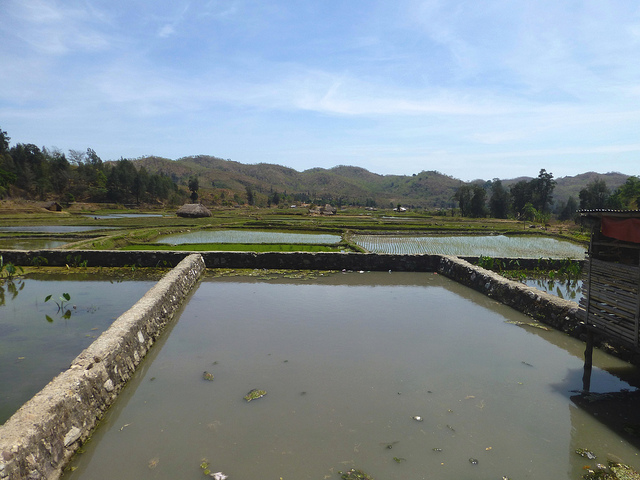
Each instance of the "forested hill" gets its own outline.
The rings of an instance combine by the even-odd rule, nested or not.
[[[362,168],[349,166],[338,166],[330,169],[314,168],[300,172],[284,166],[263,163],[250,165],[204,155],[172,160],[155,157],[148,157],[134,160],[135,166],[144,167],[150,173],[160,173],[171,176],[177,183],[185,186],[191,176],[196,175],[198,179],[201,199],[216,202],[224,190],[224,195],[245,194],[247,187],[254,192],[258,203],[277,192],[286,198],[295,195],[291,200],[306,201],[319,201],[334,203],[386,206],[399,204],[420,207],[449,207],[454,205],[453,196],[462,181],[435,171],[424,171],[411,176],[387,175],[376,174]],[[210,194],[218,198],[207,198]]]
[[[332,203],[355,204],[385,207],[400,205],[431,208],[458,206],[453,198],[456,191],[464,182],[436,171],[424,171],[408,176],[375,174],[363,168],[351,166],[337,166],[331,169],[315,168],[300,172],[284,166],[263,163],[250,165],[206,155],[200,155],[173,160],[157,157],[147,157],[135,160],[136,166],[145,168],[149,173],[161,173],[169,176],[180,185],[187,186],[190,177],[198,177],[200,198],[206,203],[221,203],[246,199],[247,188],[255,194],[256,204],[265,203],[276,193],[285,201],[320,201]],[[614,189],[622,185],[630,175],[615,173],[602,174],[590,172],[574,176],[555,178],[556,184],[553,196],[554,203],[561,204],[566,202],[571,195],[576,200],[580,191],[595,180],[604,180],[608,188]],[[506,187],[531,177],[523,177],[514,179],[501,179]],[[473,182],[485,187],[488,180],[474,180]]]

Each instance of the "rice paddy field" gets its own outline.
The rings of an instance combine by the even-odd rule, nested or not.
[[[183,244],[214,243],[248,244],[252,243],[261,244],[322,244],[329,245],[339,243],[342,239],[340,235],[328,234],[304,233],[293,233],[274,231],[234,230],[204,230],[198,231],[166,236],[157,239],[155,243],[175,245]]]
[[[516,258],[558,258],[583,259],[585,254],[585,247],[569,242],[546,237],[492,235],[480,236],[463,235],[455,236],[405,236],[383,235],[355,235],[351,238],[354,243],[372,253],[397,254],[431,254],[465,256],[480,256]]]

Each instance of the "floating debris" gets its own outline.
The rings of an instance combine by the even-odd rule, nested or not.
[[[581,478],[585,480],[640,480],[640,474],[627,465],[613,462],[609,462],[608,468],[603,465],[598,465],[596,470],[591,470]]]
[[[406,459],[401,457],[393,457],[393,460],[397,463],[401,463],[402,461],[406,461]]]
[[[371,476],[361,470],[352,468],[346,472],[338,472],[341,476],[341,480],[375,480]]]
[[[213,381],[214,377],[214,376],[212,373],[205,371],[203,373],[203,379],[209,381]]]
[[[443,451],[442,448],[434,447],[436,448],[431,449],[435,452],[441,452]]]
[[[473,458],[469,458],[469,463],[471,463],[473,465],[478,465],[478,463],[479,463],[477,459]]]
[[[209,475],[215,480],[225,480],[229,477],[228,476],[221,472],[216,472]]]
[[[513,321],[506,321],[505,323],[511,324],[519,326],[527,326],[540,329],[547,331],[550,331],[551,329],[545,326],[538,323],[533,322]]]
[[[159,462],[159,458],[155,457],[157,458],[150,459],[148,463],[148,467],[149,469],[153,469],[156,468]]]
[[[591,460],[596,459],[596,455],[591,451],[587,449],[581,448],[575,450],[575,453],[583,457]]]
[[[258,399],[266,395],[267,392],[263,390],[256,389],[252,389],[248,394],[244,396],[244,398],[248,403],[252,400]]]
[[[447,424],[446,426],[451,432],[455,432],[455,430],[451,425]]]
[[[380,444],[382,445],[387,449],[392,449],[395,444],[399,443],[399,441],[392,441],[394,442],[386,443],[384,442]]]
[[[419,416],[412,416],[412,419],[416,421],[421,422],[424,420],[423,417]]]

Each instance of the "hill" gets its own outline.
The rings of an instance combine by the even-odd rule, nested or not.
[[[257,204],[267,204],[276,191],[284,201],[298,201],[319,203],[350,204],[385,207],[402,205],[419,208],[448,208],[456,206],[453,196],[459,186],[466,183],[437,171],[423,171],[409,176],[376,174],[360,167],[340,165],[330,169],[314,168],[300,172],[288,167],[268,163],[246,164],[206,155],[197,155],[174,160],[158,157],[144,157],[133,161],[138,168],[143,167],[151,173],[161,173],[169,176],[180,185],[186,186],[190,177],[197,176],[199,183],[199,195],[203,202],[212,204],[241,203],[246,200],[248,189],[253,194]],[[580,189],[597,179],[603,179],[610,189],[615,189],[624,183],[630,175],[614,172],[604,174],[588,172],[579,175],[556,178],[557,183],[554,192],[554,203],[563,204],[571,195],[577,200]],[[506,188],[522,180],[530,180],[529,176],[502,180]],[[479,179],[469,183],[485,184],[487,182]]]

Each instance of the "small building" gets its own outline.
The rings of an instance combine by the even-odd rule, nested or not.
[[[47,202],[44,206],[44,208],[50,211],[58,212],[62,211],[62,206],[58,203],[54,201],[50,202]]]
[[[201,204],[185,204],[180,207],[176,213],[178,216],[183,217],[193,218],[210,217],[212,216],[211,212],[205,207]]]
[[[588,348],[592,348],[593,336],[605,341],[612,342],[628,349],[634,354],[640,354],[640,210],[579,210],[580,218],[591,227],[591,237],[587,261],[584,268],[583,297],[580,304],[585,324],[589,333]],[[586,351],[584,360],[591,360],[586,358],[590,352]]]

